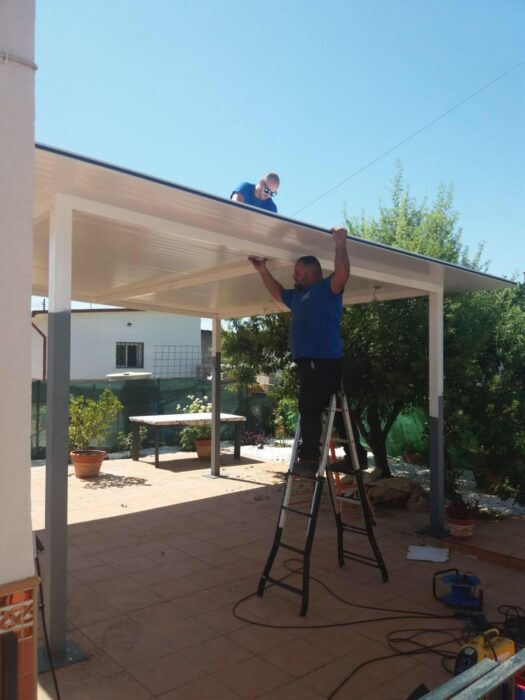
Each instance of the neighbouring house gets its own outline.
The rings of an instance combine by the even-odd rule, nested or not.
[[[139,371],[151,373],[152,378],[203,377],[209,374],[211,367],[209,349],[201,340],[201,319],[197,317],[126,309],[73,309],[71,313],[71,380],[102,380],[109,374]],[[32,378],[41,380],[47,378],[48,311],[32,311]]]

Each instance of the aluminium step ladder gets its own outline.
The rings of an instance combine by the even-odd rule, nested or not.
[[[301,596],[300,616],[306,615],[309,599],[310,560],[324,483],[328,482],[331,503],[336,523],[338,556],[340,566],[344,566],[346,557],[358,562],[379,568],[384,582],[388,581],[388,574],[372,529],[373,522],[359,464],[347,402],[343,392],[332,395],[324,420],[321,442],[321,454],[317,470],[308,477],[294,472],[301,435],[300,416],[298,421],[287,474],[285,487],[273,543],[258,586],[257,595],[262,597],[267,583],[278,586]],[[302,586],[299,588],[271,575],[271,571],[280,548],[302,556]],[[335,440],[339,444],[346,444],[351,465],[347,461],[343,464],[337,461],[331,463],[329,455],[335,416],[337,412],[342,412],[344,428],[346,437]],[[282,538],[288,514],[301,517],[307,520],[305,547],[300,547],[284,542]],[[292,501],[293,484],[301,478],[313,483],[313,493],[308,511],[297,509]],[[344,540],[345,531],[367,536],[374,556],[370,557],[345,549]],[[365,526],[361,527],[343,522],[341,512],[343,503],[359,507]],[[350,474],[355,484],[349,495],[344,492],[338,494],[335,487],[334,472]]]

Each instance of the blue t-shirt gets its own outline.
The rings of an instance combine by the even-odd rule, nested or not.
[[[343,347],[340,335],[340,324],[343,306],[342,301],[342,293],[335,295],[330,286],[331,277],[327,277],[299,291],[292,289],[283,290],[281,298],[283,302],[291,311],[290,343],[292,355],[295,360],[302,358],[337,359],[343,357]]]
[[[271,197],[264,200],[255,196],[255,185],[247,182],[242,182],[231,194],[238,193],[242,195],[246,204],[277,213],[277,208]]]

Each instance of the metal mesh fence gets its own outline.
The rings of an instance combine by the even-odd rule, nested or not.
[[[196,378],[205,379],[210,375],[212,367],[212,359],[210,349],[199,345],[155,345],[153,359],[153,376],[157,378]]]

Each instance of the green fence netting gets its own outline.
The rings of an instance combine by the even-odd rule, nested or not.
[[[176,406],[183,407],[189,403],[188,395],[211,396],[211,382],[203,379],[191,378],[175,378],[171,379],[160,379],[84,382],[71,382],[70,393],[96,399],[105,388],[110,388],[124,405],[105,444],[99,447],[110,450],[116,449],[116,439],[119,432],[129,433],[131,426],[128,417],[139,415],[173,414],[181,411]],[[270,431],[271,411],[270,400],[264,392],[248,394],[225,382],[221,387],[221,412],[243,415],[247,418],[246,429],[252,431],[258,430],[266,432]],[[32,412],[31,453],[32,459],[45,458],[47,382],[35,381],[32,384]],[[179,428],[166,428],[161,430],[161,444],[177,445]],[[223,425],[222,434],[223,440],[233,437],[233,427]],[[152,445],[152,435],[148,435],[145,445]]]

